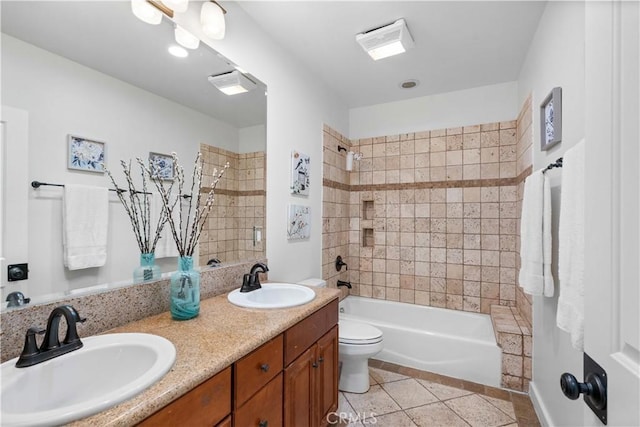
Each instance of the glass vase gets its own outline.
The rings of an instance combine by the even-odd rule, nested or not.
[[[134,283],[140,283],[155,280],[159,280],[161,277],[161,270],[155,263],[155,257],[154,253],[140,253],[140,266],[135,269],[133,273],[133,279]]]
[[[200,301],[200,272],[193,269],[193,258],[190,256],[183,256],[179,258],[178,270],[171,275],[170,292],[170,309],[173,319],[178,320],[186,320],[194,318],[199,315]]]

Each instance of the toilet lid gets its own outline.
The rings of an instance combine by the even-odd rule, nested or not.
[[[371,325],[355,321],[345,320],[339,320],[339,342],[346,344],[371,344],[379,342],[382,340],[383,332]]]

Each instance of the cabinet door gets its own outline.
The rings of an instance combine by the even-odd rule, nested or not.
[[[308,349],[301,355],[290,365],[284,370],[284,427],[298,427],[305,426],[314,427],[317,423],[316,418],[312,416],[314,404],[314,395],[313,391],[316,386],[316,381],[315,376],[317,368],[313,366],[318,366],[315,359],[316,346],[314,345]]]
[[[318,363],[317,376],[318,380],[316,389],[317,393],[318,403],[315,419],[323,426],[326,422],[326,418],[329,413],[337,410],[338,402],[338,326],[334,326],[328,333],[318,340],[317,345],[317,365]]]

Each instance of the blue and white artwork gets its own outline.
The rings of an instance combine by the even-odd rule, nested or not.
[[[310,232],[311,208],[308,206],[289,204],[288,216],[287,235],[288,240],[295,240],[308,239],[310,236]]]
[[[163,154],[150,152],[149,155],[149,163],[153,178],[164,180],[174,180],[174,160],[172,156]]]
[[[68,135],[68,168],[78,170],[100,173],[104,173],[106,157],[105,149],[106,143],[72,135]]]
[[[554,139],[555,134],[554,131],[554,106],[553,99],[551,99],[544,109],[545,139],[545,143],[550,144]]]
[[[310,178],[310,157],[298,151],[292,151],[291,185],[290,189],[292,194],[296,195],[309,196]]]

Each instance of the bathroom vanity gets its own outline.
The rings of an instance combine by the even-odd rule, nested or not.
[[[162,336],[172,341],[177,351],[176,361],[172,369],[160,381],[130,400],[93,416],[74,422],[73,426],[88,425],[203,425],[271,427],[275,426],[326,425],[327,414],[337,409],[338,383],[338,290],[318,287],[315,300],[301,306],[274,310],[258,310],[241,308],[228,303],[225,294],[202,301],[200,317],[184,322],[172,321],[169,313],[163,313],[115,329],[108,332],[145,332]]]

